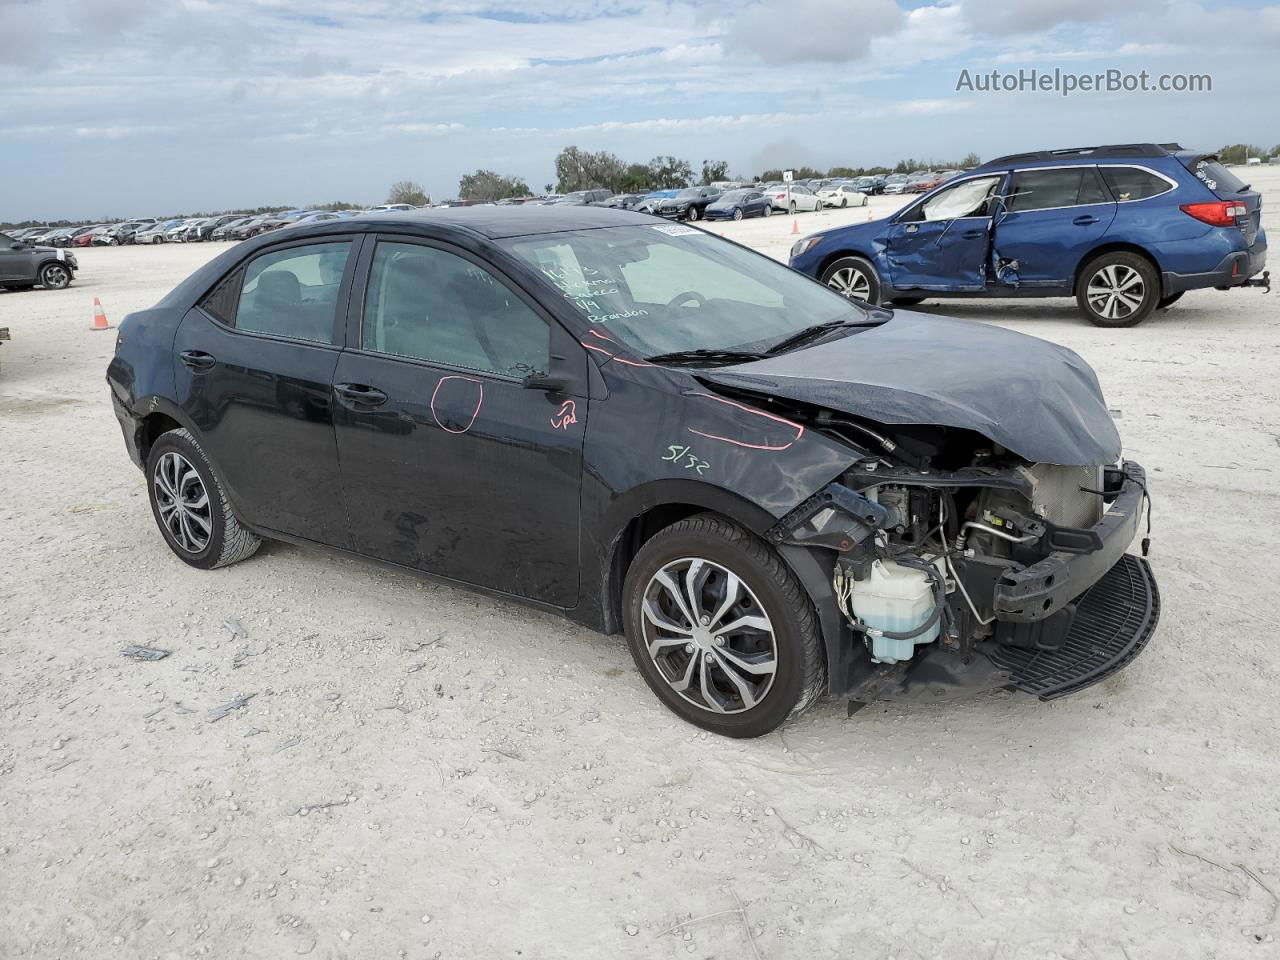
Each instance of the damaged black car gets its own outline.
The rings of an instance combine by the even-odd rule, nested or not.
[[[210,570],[251,556],[263,538],[325,546],[538,605],[606,633],[624,633],[639,673],[664,705],[693,724],[729,737],[761,736],[824,695],[850,702],[937,701],[1008,687],[1048,700],[1087,687],[1120,670],[1143,649],[1158,622],[1159,596],[1147,561],[1128,551],[1149,508],[1144,470],[1126,459],[1094,372],[1071,350],[992,326],[865,306],[748,249],[698,229],[608,209],[493,207],[326,222],[251,239],[208,263],[157,304],[124,320],[107,380],[129,454],[146,475],[153,517],[170,550],[191,566]]]

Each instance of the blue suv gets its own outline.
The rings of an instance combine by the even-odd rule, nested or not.
[[[1261,196],[1211,155],[1188,151],[1177,144],[1131,144],[1028,153],[1002,157],[946,182],[886,219],[824,231],[799,240],[791,250],[790,265],[854,298],[909,306],[934,297],[1074,297],[1090,322],[1103,327],[1131,327],[1192,289],[1259,286],[1269,290],[1265,234],[1260,224]]]

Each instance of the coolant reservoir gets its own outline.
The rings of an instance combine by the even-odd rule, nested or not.
[[[918,627],[932,615],[935,603],[929,577],[920,570],[893,562],[877,560],[872,564],[869,577],[852,583],[851,608],[858,620],[867,627],[885,631],[902,632]],[[914,638],[894,639],[882,636],[871,636],[871,653],[875,662],[894,663],[912,658],[915,645],[930,643],[939,636],[940,620]]]

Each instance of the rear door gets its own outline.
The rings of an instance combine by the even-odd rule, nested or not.
[[[984,290],[986,285],[986,270],[994,197],[1004,175],[995,174],[962,181],[937,192],[907,208],[887,230],[886,259],[890,282],[894,288],[969,291]]]
[[[228,275],[182,321],[175,340],[175,379],[179,403],[198,430],[198,438],[239,512],[252,525],[327,544],[349,546],[334,427],[332,383],[345,331],[345,308],[359,239],[348,235],[299,240],[266,248]]]
[[[580,366],[581,382],[586,383],[586,352],[562,330],[504,276],[473,255],[443,243],[385,235],[367,249],[353,301],[351,347],[341,356],[335,376],[336,428],[348,512],[356,551],[442,576],[563,607],[576,605],[579,585],[579,498],[587,404],[585,397],[524,388],[527,374],[548,371],[554,332],[557,354]]]
[[[1096,246],[1111,225],[1116,213],[1116,204],[1104,184],[1096,165],[1077,166],[1016,171],[1011,178],[1004,214],[996,220],[993,255],[1008,269],[1001,272],[1002,279],[1016,280],[1019,286],[1036,286],[1050,288],[1069,288],[1081,259]]]

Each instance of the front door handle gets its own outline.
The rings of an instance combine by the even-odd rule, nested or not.
[[[384,404],[388,398],[387,394],[379,389],[362,384],[343,383],[334,385],[334,389],[340,397],[354,404],[369,407],[375,407]]]
[[[199,372],[207,371],[213,368],[217,362],[215,357],[203,351],[195,350],[189,350],[179,353],[182,363],[192,370]]]
[[[1081,215],[1073,219],[1072,224],[1082,226],[1091,225],[1100,221],[1098,217],[1091,215]]]
[[[985,237],[988,234],[986,230],[975,229],[964,231],[961,236],[965,239],[977,239]]]

